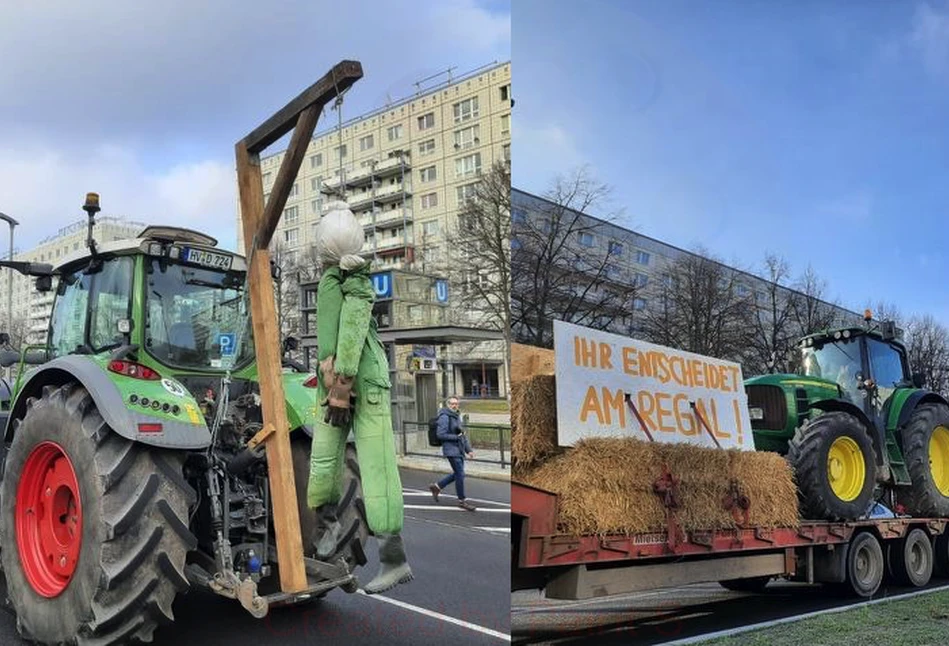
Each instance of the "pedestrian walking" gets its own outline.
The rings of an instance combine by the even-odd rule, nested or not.
[[[447,407],[439,410],[437,425],[437,438],[442,441],[442,454],[447,458],[452,469],[452,473],[447,475],[436,483],[432,483],[429,487],[434,499],[438,503],[439,494],[445,487],[454,482],[459,507],[468,511],[476,511],[476,506],[466,500],[464,485],[464,465],[465,457],[473,458],[474,456],[468,437],[463,428],[459,411],[459,398],[451,397],[447,402]]]

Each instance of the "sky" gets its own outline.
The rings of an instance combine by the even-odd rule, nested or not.
[[[344,96],[343,119],[349,119],[415,92],[414,82],[455,66],[455,76],[492,62],[511,60],[510,2],[494,0],[440,0],[434,3],[405,0],[349,0],[345,5],[327,0],[272,0],[265,4],[243,0],[171,0],[135,4],[120,0],[0,2],[0,210],[19,221],[14,246],[25,251],[71,222],[86,219],[81,209],[86,192],[100,192],[102,215],[195,228],[215,235],[223,248],[236,249],[237,199],[234,144],[343,59],[360,60],[365,75]],[[319,133],[336,123],[336,113],[328,109],[316,127]],[[7,249],[8,231],[0,221],[0,248]]]
[[[655,0],[604,1],[519,0],[513,4],[514,123],[512,157],[513,186],[542,195],[556,176],[586,165],[595,178],[613,187],[612,201],[601,210],[623,209],[622,225],[686,249],[700,244],[725,260],[760,272],[766,250],[785,256],[796,275],[810,265],[829,282],[829,296],[860,312],[871,300],[892,302],[904,313],[930,313],[949,325],[949,148],[949,1],[868,2],[803,0],[798,2]]]

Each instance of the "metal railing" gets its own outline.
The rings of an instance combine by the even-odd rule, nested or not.
[[[500,464],[502,468],[510,468],[511,434],[510,425],[492,424],[466,424],[465,429],[476,457],[469,461],[496,464]],[[403,421],[401,432],[401,449],[403,456],[442,457],[442,450],[440,446],[430,446],[428,442],[428,422]]]

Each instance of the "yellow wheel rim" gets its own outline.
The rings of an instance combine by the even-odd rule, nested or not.
[[[934,429],[929,442],[929,459],[932,479],[939,492],[944,496],[949,496],[949,428],[940,425]]]
[[[862,453],[857,443],[849,437],[840,437],[833,442],[828,453],[827,466],[829,483],[834,494],[841,500],[848,502],[854,500],[862,491],[866,476],[866,467]],[[947,453],[946,473],[949,478],[949,453]],[[946,436],[947,442],[946,446],[949,450],[949,430]]]

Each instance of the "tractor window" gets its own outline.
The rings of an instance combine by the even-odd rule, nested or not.
[[[93,276],[78,271],[62,275],[58,283],[56,298],[50,323],[50,348],[52,357],[74,354],[81,346],[85,345],[86,317],[90,286]]]
[[[877,385],[879,398],[883,403],[892,394],[900,383],[904,381],[903,363],[901,353],[893,347],[881,341],[868,337],[867,341],[871,373],[873,379]]]
[[[808,376],[819,377],[833,381],[840,385],[847,396],[854,402],[860,401],[860,393],[858,387],[857,375],[862,372],[859,340],[854,338],[828,343],[818,346],[804,348],[802,356],[803,373]]]
[[[134,269],[134,260],[130,257],[120,257],[105,262],[100,270],[94,277],[91,306],[89,337],[92,348],[97,352],[110,347],[116,347],[123,343],[124,335],[117,330],[117,320],[129,318],[132,281]]]

